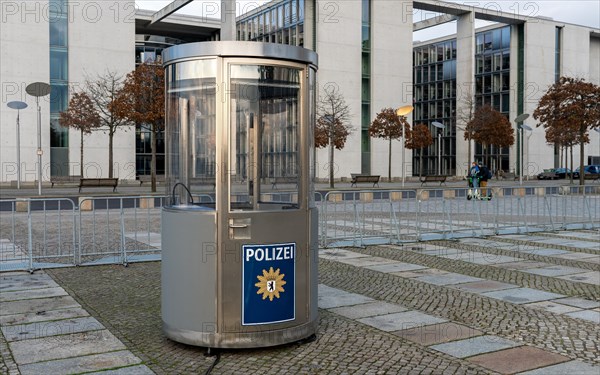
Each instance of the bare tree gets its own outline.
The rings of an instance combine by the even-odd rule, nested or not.
[[[465,123],[465,127],[456,127],[460,130],[464,130],[464,138],[468,143],[468,160],[469,165],[472,161],[472,147],[473,133],[472,129],[468,129],[466,125],[473,120],[476,105],[474,96],[470,94],[470,90],[468,94],[462,100],[464,104],[461,108],[457,114],[457,122]],[[468,170],[468,164],[467,167]]]
[[[350,135],[353,129],[348,123],[350,116],[350,110],[338,88],[332,84],[324,88],[317,105],[318,117],[315,129],[315,147],[322,148],[329,146],[329,187],[334,189],[334,149],[342,150],[345,145],[348,135]]]
[[[151,183],[152,192],[156,192],[156,161],[157,135],[160,130],[164,129],[165,97],[164,94],[164,70],[162,66],[154,64],[145,63],[140,65],[133,71],[128,74],[126,78],[122,89],[115,100],[110,104],[110,110],[114,113],[116,117],[136,124],[147,124],[151,127],[152,140]]]
[[[81,135],[80,152],[80,176],[84,178],[84,134],[90,134],[95,129],[101,126],[101,118],[96,109],[93,102],[85,92],[74,93],[70,100],[66,111],[60,113],[59,123],[63,126],[80,130]]]
[[[117,98],[123,86],[123,78],[114,71],[107,70],[104,74],[99,74],[95,77],[88,77],[86,80],[86,90],[100,116],[101,122],[101,126],[108,132],[109,140],[108,150],[109,154],[109,162],[108,177],[113,178],[113,148],[115,132],[119,129],[127,129],[126,127],[131,126],[130,122],[123,118],[117,117],[112,108],[112,104]]]
[[[406,147],[410,149],[420,149],[419,160],[419,177],[422,177],[423,167],[422,157],[423,153],[423,149],[433,144],[433,138],[428,126],[424,124],[419,124],[414,127],[410,137],[407,141]]]
[[[388,181],[391,181],[391,169],[392,141],[401,138],[404,133],[404,137],[403,141],[406,145],[406,139],[410,137],[410,126],[404,116],[398,116],[393,108],[383,108],[377,115],[371,124],[368,130],[370,136],[380,138],[387,139],[389,142],[388,159]]]
[[[581,78],[561,77],[558,81],[551,85],[539,101],[538,106],[532,116],[540,122],[537,126],[543,125],[546,130],[553,129],[555,133],[561,134],[569,132],[575,135],[574,144],[580,144],[580,185],[584,185],[584,145],[589,142],[589,130],[600,127],[600,87]]]

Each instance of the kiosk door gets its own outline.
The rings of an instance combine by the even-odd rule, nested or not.
[[[222,316],[224,322],[238,322],[222,328],[226,331],[239,331],[240,327],[249,332],[274,329],[273,324],[285,327],[298,324],[308,320],[307,294],[309,288],[307,270],[309,247],[308,239],[309,211],[304,198],[307,183],[302,183],[302,163],[308,161],[307,155],[302,155],[304,114],[301,91],[305,88],[306,66],[293,66],[229,64],[230,83],[229,114],[230,125],[229,132],[228,209],[223,211],[221,222],[227,230],[222,239],[226,248],[221,264],[223,268],[221,297],[223,302]]]

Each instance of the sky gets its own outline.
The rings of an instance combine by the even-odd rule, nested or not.
[[[579,0],[575,1],[559,0],[524,1],[516,0],[474,1],[464,0],[447,0],[445,1],[484,8],[499,9],[505,12],[521,15],[549,17],[557,21],[583,25],[600,29],[600,0]],[[219,17],[218,8],[220,0],[196,0],[182,9],[177,13]],[[414,33],[414,40],[426,40],[451,34],[457,30],[454,22],[449,24]],[[170,0],[136,0],[136,4],[140,9],[158,10],[169,4]],[[238,12],[245,12],[253,9],[267,2],[263,0],[236,0],[238,4]],[[413,14],[413,22],[433,17],[433,13],[415,10]],[[330,8],[332,2],[346,0],[333,0],[321,3]],[[486,22],[479,20],[475,27],[485,26]]]

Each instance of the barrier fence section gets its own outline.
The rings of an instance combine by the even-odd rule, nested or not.
[[[327,193],[320,208],[320,247],[365,246],[369,245],[484,236],[500,234],[530,233],[539,231],[600,228],[600,185],[585,186],[527,186],[488,188],[492,195],[492,199],[467,199],[468,188],[434,188],[403,190],[388,190],[332,191]]]
[[[313,201],[319,210],[319,243],[321,247],[364,246],[368,245],[409,242],[555,230],[600,228],[600,185],[584,186],[508,187],[491,188],[494,197],[490,200],[467,199],[467,188],[438,188],[395,190],[369,190],[316,192]],[[158,260],[161,252],[161,209],[167,200],[160,196],[140,196],[136,197],[105,197],[83,198],[76,202],[67,198],[45,199],[0,199],[0,271],[25,270],[95,264],[127,264],[132,262]],[[269,199],[285,201],[291,197],[288,193],[278,193]],[[201,201],[211,202],[213,197],[198,197]]]

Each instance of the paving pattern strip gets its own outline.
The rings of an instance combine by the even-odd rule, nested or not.
[[[146,366],[141,364],[141,360],[134,355],[110,332],[103,325],[90,315],[49,276],[42,272],[31,275],[26,272],[0,274],[0,349],[3,362],[0,372],[11,374],[33,375],[42,374],[96,373],[101,374],[132,374],[145,375],[154,373]]]
[[[480,328],[481,331],[471,325],[466,325],[460,320],[451,319],[447,317],[441,317],[436,312],[429,314],[407,308],[405,302],[401,305],[374,299],[372,295],[377,289],[370,290],[367,294],[361,296],[366,299],[357,305],[358,309],[353,306],[353,301],[349,301],[350,305],[343,304],[335,307],[326,305],[327,301],[331,304],[331,299],[326,296],[327,290],[335,289],[324,285],[319,291],[325,293],[325,298],[320,299],[320,308],[325,308],[335,314],[324,312],[323,311],[319,333],[324,336],[319,338],[321,346],[325,343],[331,344],[331,341],[338,345],[338,339],[333,339],[326,337],[329,333],[334,336],[339,336],[337,325],[351,325],[351,328],[361,334],[373,334],[373,330],[379,338],[374,342],[374,346],[378,348],[382,339],[391,343],[393,347],[406,355],[406,342],[395,340],[394,336],[409,340],[413,340],[420,336],[419,340],[429,337],[430,341],[433,332],[433,337],[440,336],[440,332],[444,332],[444,340],[452,339],[457,340],[453,343],[436,343],[432,342],[426,343],[420,342],[424,345],[428,345],[432,349],[422,348],[416,348],[417,355],[400,357],[394,356],[386,361],[380,359],[369,362],[364,362],[368,357],[359,357],[364,363],[362,367],[355,362],[345,363],[342,361],[313,360],[315,358],[322,359],[322,356],[315,356],[315,348],[309,348],[310,344],[301,347],[302,358],[313,358],[309,365],[303,364],[296,364],[297,367],[291,366],[284,368],[299,370],[300,373],[304,372],[306,373],[323,371],[328,372],[342,372],[348,369],[354,370],[358,373],[362,373],[361,370],[378,368],[389,369],[395,368],[403,371],[418,373],[422,371],[428,372],[427,369],[433,369],[429,364],[443,362],[444,366],[434,368],[445,370],[438,373],[485,373],[484,367],[495,371],[505,372],[502,369],[502,364],[507,362],[497,359],[504,353],[510,353],[509,358],[518,358],[520,354],[525,358],[539,358],[539,363],[531,365],[534,368],[554,362],[559,364],[542,368],[548,372],[531,372],[540,374],[553,373],[553,371],[558,374],[568,369],[573,373],[587,373],[584,371],[593,371],[594,375],[598,374],[597,367],[590,367],[590,363],[597,362],[598,346],[585,346],[583,351],[590,351],[596,358],[584,355],[581,357],[568,355],[569,350],[564,351],[560,354],[555,352],[561,352],[561,348],[544,348],[544,350],[530,346],[522,345],[528,341],[519,337],[515,338],[503,338],[502,335],[494,335],[493,330]],[[78,331],[84,329],[81,327],[88,327],[90,332],[95,333],[92,336],[103,341],[110,341],[111,336],[107,340],[104,332],[109,335],[111,334],[103,328],[107,325],[118,337],[123,336],[120,330],[110,327],[110,324],[101,324],[93,318],[89,317],[85,312],[78,315],[79,304],[65,308],[53,307],[56,309],[46,313],[56,314],[57,311],[67,315],[61,317],[55,316],[53,319],[47,318],[47,320],[57,320],[64,321],[64,325],[58,326],[55,324],[44,331],[50,334],[50,338],[59,338],[55,342],[60,342],[62,336],[69,336],[69,342],[78,335]],[[33,329],[39,328],[40,316],[37,314],[25,314],[17,315],[11,314],[8,318],[0,317],[0,325],[10,323],[2,328],[3,335],[0,339],[0,351],[5,359],[8,358],[2,345],[5,339],[9,340],[9,348],[19,348],[19,343],[25,342],[37,344],[36,340],[44,340],[49,339],[38,332],[37,334],[26,334],[24,339],[18,335],[18,330],[14,327],[22,327],[24,331],[30,332]],[[249,357],[255,360],[253,364],[249,365],[239,359],[243,357],[249,359],[246,355],[239,356],[239,355],[228,353],[230,361],[228,365],[222,365],[217,367],[217,373],[226,373],[233,368],[236,370],[230,373],[241,373],[237,371],[247,369],[247,373],[268,367],[269,358],[274,359],[278,359],[286,358],[289,351],[284,349],[275,355],[263,355],[267,352]],[[384,258],[373,263],[363,262],[360,268],[365,268],[365,271],[395,276],[395,279],[399,279],[398,275],[403,273],[408,277],[411,271],[415,273],[427,271],[428,267],[416,264],[406,266],[405,263],[401,264],[394,259]],[[430,274],[424,273],[419,276],[420,280],[412,278],[406,281],[416,281],[422,283],[428,279],[430,283],[438,280],[450,280],[449,277],[455,277],[453,282],[457,282],[456,287],[459,288],[463,285],[480,282],[479,278],[453,273],[452,275],[446,271],[442,271],[437,274],[429,270]],[[31,296],[29,296],[18,289],[4,292],[4,289],[0,289],[3,293],[0,296],[0,303],[9,302],[19,304],[18,301],[22,298],[28,298],[42,299],[39,290],[32,290]],[[70,298],[64,293],[58,285],[49,282],[44,288],[48,293],[47,297],[52,296],[51,299],[66,299]],[[360,249],[351,249],[355,250],[354,254],[358,254],[358,258],[366,258],[372,251],[388,253],[391,249],[396,254],[406,252],[386,247],[377,247],[364,250]],[[489,352],[468,353],[468,355],[460,354],[460,350],[464,351],[471,347],[483,347],[479,341],[483,338],[483,343],[494,348]],[[321,259],[321,276],[323,276],[323,269],[343,267],[347,267],[352,265],[335,263],[327,259]],[[131,348],[134,353],[139,352],[138,357],[149,359],[145,354],[138,349],[140,345],[132,345],[133,343],[125,337],[121,341]],[[581,299],[577,298],[570,298],[573,305],[581,305],[578,311],[582,309],[593,309],[589,311],[597,311],[598,309],[593,310],[594,304],[584,306]],[[165,368],[154,363],[155,367],[153,367],[152,361],[148,362],[145,360],[153,370],[158,369],[157,373],[184,373],[187,371],[160,371]],[[382,275],[377,275],[368,278],[368,283],[375,283],[371,286],[381,286],[380,279]],[[127,368],[128,372],[135,371],[149,371],[148,367],[138,365]],[[26,371],[28,368],[30,372],[21,372],[24,373],[39,373],[40,367],[32,367],[34,365],[41,365],[37,364],[24,365],[29,367],[23,367]],[[445,353],[459,358],[464,357],[474,364],[473,365],[457,359],[453,360],[439,353]],[[55,270],[49,272],[56,276],[55,272],[63,276],[68,275],[68,271],[77,270],[77,269]],[[198,353],[189,347],[185,347],[181,348],[179,344],[175,344],[175,351],[183,350]],[[117,350],[107,354],[118,353],[123,357],[127,357],[130,355],[135,358],[132,353],[123,354],[124,350]],[[5,362],[4,367],[11,369],[6,372],[15,373],[19,373],[14,371],[14,366],[11,367],[10,361]],[[31,355],[25,355],[20,357],[15,355],[18,361],[25,363]],[[65,365],[59,361],[50,361],[41,364],[46,365],[53,364],[57,366]],[[104,269],[126,272],[124,268],[116,267],[106,267],[105,265]],[[93,355],[87,355],[83,357],[91,363],[96,359]],[[379,331],[371,329],[365,326],[382,327],[385,328]],[[81,269],[85,271],[98,271],[99,267]],[[444,260],[451,263],[458,262],[466,263],[464,261],[449,259]],[[416,357],[421,357],[419,361],[408,361],[405,359]],[[94,312],[94,316],[97,316],[97,312],[90,306],[85,305],[87,309]],[[418,329],[423,329],[426,333],[430,330],[428,334],[419,334]],[[431,255],[423,254],[416,254],[419,256],[424,256],[430,260]],[[456,335],[448,334],[448,332],[456,332],[458,328],[460,334]],[[420,321],[425,324],[415,327],[414,323]],[[63,330],[60,335],[56,334],[57,327]],[[508,287],[495,285],[495,287],[502,289],[508,289]],[[585,361],[572,361],[571,358],[579,358]],[[83,365],[91,366],[93,364],[82,361]],[[142,267],[148,266],[151,268],[156,264],[147,264]],[[354,341],[345,337],[346,341],[351,343]],[[342,294],[348,293],[340,289],[337,289]],[[331,357],[336,357],[340,354],[333,353]],[[120,348],[119,344],[124,345],[120,343],[115,345],[115,348]],[[70,291],[73,296],[79,296],[72,291]],[[339,318],[338,315],[344,316],[348,319]],[[36,274],[31,277],[40,276],[44,274]],[[103,358],[98,357],[98,361],[102,362]],[[467,260],[476,260],[469,256]],[[138,284],[139,280],[133,280],[135,284]],[[4,287],[4,283],[0,283],[0,288]],[[283,359],[288,365],[289,359]],[[196,361],[205,365],[205,361]],[[132,364],[139,363],[141,359],[135,359],[138,361]],[[4,368],[0,367],[0,373],[2,373]],[[512,307],[518,309],[519,306],[513,305]],[[431,283],[431,287],[439,287]],[[567,297],[559,300],[569,300]],[[529,276],[536,277],[541,275],[531,275]],[[481,336],[485,332],[490,334]],[[69,363],[68,366],[73,366],[73,363]],[[587,323],[583,321],[584,328]],[[372,274],[367,272],[367,275],[372,276]],[[399,363],[394,363],[394,358]],[[67,301],[67,305],[73,302]],[[25,325],[27,321],[31,325]],[[105,293],[104,297],[110,295]],[[456,347],[460,349],[457,353]],[[396,330],[399,327],[404,329]],[[43,323],[45,318],[41,318]],[[104,321],[100,317],[99,321]],[[434,348],[438,352],[433,352]],[[363,366],[368,363],[368,367]],[[533,315],[538,316],[537,312]],[[89,340],[88,336],[84,339]],[[498,342],[502,345],[497,346]],[[370,267],[370,270],[364,267]],[[440,279],[439,276],[445,276]],[[52,355],[46,354],[48,356],[52,357]],[[535,311],[530,309],[529,312]],[[306,352],[312,353],[307,355]],[[367,344],[359,344],[366,346]],[[353,371],[346,371],[350,373]]]

